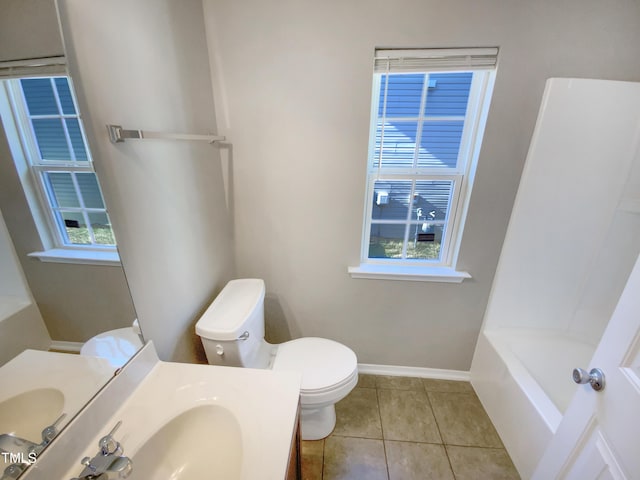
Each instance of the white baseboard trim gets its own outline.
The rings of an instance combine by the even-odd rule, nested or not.
[[[358,364],[358,372],[362,374],[382,375],[393,376],[401,376],[459,381],[470,381],[470,372],[466,371],[451,370],[427,368],[389,365],[363,364]]]
[[[55,340],[50,343],[49,349],[61,352],[76,353],[80,353],[81,348],[84,344],[81,342],[57,341]]]

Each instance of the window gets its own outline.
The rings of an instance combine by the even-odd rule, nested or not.
[[[26,172],[34,191],[30,203],[36,219],[41,218],[38,226],[46,248],[60,249],[115,252],[115,240],[96,174],[93,169],[91,157],[69,77],[64,76],[41,77],[4,80],[3,122],[11,143],[17,168]],[[16,149],[15,143],[20,143],[21,149]],[[29,197],[29,189],[25,189]]]
[[[450,49],[446,50],[377,50],[375,58],[367,181],[367,190],[361,266],[349,268],[352,276],[370,276],[363,273],[384,273],[411,272],[411,279],[437,271],[440,280],[445,269],[460,280],[469,274],[454,271],[458,250],[493,84],[498,49]]]

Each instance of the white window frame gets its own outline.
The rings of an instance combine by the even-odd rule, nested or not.
[[[47,262],[92,264],[97,265],[121,265],[116,245],[102,245],[94,243],[85,245],[65,243],[64,238],[54,212],[59,209],[52,204],[46,191],[44,172],[95,173],[89,145],[86,138],[80,112],[75,97],[72,79],[65,73],[46,72],[40,75],[35,74],[0,79],[0,114],[14,162],[45,251],[33,252],[28,255]],[[47,78],[66,77],[72,94],[76,115],[32,116],[36,118],[77,118],[87,154],[87,161],[75,161],[75,152],[69,144],[71,161],[54,161],[42,159],[34,137],[34,130],[21,89],[20,78],[36,78]],[[65,211],[76,211],[82,214],[86,222],[90,224],[87,214],[94,212],[106,212],[106,210],[89,208],[84,205],[82,195],[78,193],[80,208],[61,208]],[[70,175],[77,193],[80,190],[74,174]],[[62,123],[68,143],[70,141],[66,123]],[[54,93],[59,106],[60,99],[55,88]],[[90,239],[94,241],[91,229],[89,229]]]
[[[360,265],[347,269],[353,278],[388,279],[447,282],[458,283],[472,276],[467,272],[456,271],[456,266],[468,207],[496,72],[497,49],[428,49],[430,50],[377,51],[372,93],[369,150],[367,166],[367,185],[365,203]],[[387,74],[403,73],[440,73],[473,72],[473,77],[465,116],[454,117],[430,118],[434,120],[464,120],[458,160],[455,168],[390,168],[380,168],[379,159],[375,157],[376,136],[381,80]],[[403,257],[410,239],[412,222],[410,206],[405,220],[372,220],[375,182],[381,180],[403,180],[412,182],[412,195],[416,180],[443,180],[453,181],[448,213],[444,223],[445,232],[440,249],[440,260],[369,258],[369,251],[371,227],[377,223],[386,224],[401,224],[406,226],[403,247]],[[392,118],[396,121],[417,121],[416,150],[420,144],[421,125],[427,119],[422,113],[425,107],[421,104],[419,118]],[[420,54],[430,55],[437,60],[427,69]],[[494,61],[492,66],[481,57],[486,53],[492,53]],[[464,59],[477,53],[481,59],[475,63]],[[386,72],[382,71],[385,53],[392,58],[387,60]],[[418,55],[417,62],[410,61]],[[428,81],[423,88],[428,90]],[[422,103],[428,94],[423,94]]]

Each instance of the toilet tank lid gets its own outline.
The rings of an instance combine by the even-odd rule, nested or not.
[[[260,279],[239,279],[228,282],[227,284],[201,317],[196,324],[196,333],[201,337],[213,340],[235,340],[244,332],[246,325],[246,320],[254,314],[264,301],[265,289],[264,281]]]

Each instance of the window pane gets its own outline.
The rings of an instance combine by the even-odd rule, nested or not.
[[[418,117],[420,114],[420,108],[425,76],[424,74],[395,74],[389,76],[389,83],[387,91],[387,107],[384,113],[387,119],[393,117]],[[379,119],[383,117],[383,109],[385,94],[385,86],[387,79],[387,75],[381,75],[381,81],[378,114]]]
[[[68,115],[75,115],[76,111],[74,106],[72,97],[67,78],[55,78],[54,82],[56,86],[63,114]]]
[[[420,224],[411,225],[410,230],[410,237],[406,253],[406,258],[411,259],[436,260],[440,259],[441,244],[444,231],[443,225],[437,224],[430,224],[425,222]]]
[[[70,160],[70,155],[63,126],[61,119],[35,119],[32,121],[36,139],[42,159],[49,160]]]
[[[453,181],[416,181],[412,209],[411,220],[419,222],[440,221],[445,221],[449,210],[450,200],[452,192]]]
[[[435,121],[433,122],[425,122],[422,128],[418,161],[418,166],[424,168],[426,167],[433,168],[443,167],[448,168],[456,168],[464,124],[463,121]]]
[[[99,208],[103,209],[104,205],[95,173],[76,173],[76,177],[80,191],[80,193],[83,199],[85,207],[90,208]]]
[[[418,124],[416,121],[387,121],[384,126],[384,130],[382,164],[382,168],[403,168],[412,167],[414,162]],[[376,142],[373,161],[374,166],[378,165],[380,150],[380,143],[382,135],[382,125],[379,121],[376,132]]]
[[[90,236],[82,213],[76,212],[60,212],[68,239],[70,244],[91,244]]]
[[[412,181],[376,181],[374,185],[374,193],[372,213],[372,220],[395,220],[406,221],[409,207]]]
[[[70,173],[64,172],[48,172],[44,174],[48,184],[50,193],[52,197],[52,203],[57,206],[62,208],[69,207],[80,207],[80,206]]]
[[[441,73],[429,75],[429,86],[425,108],[425,116],[465,116],[466,112],[472,78],[473,74],[469,72],[463,73]]]
[[[406,228],[406,225],[398,224],[378,224],[371,224],[368,258],[402,258],[402,251]]]
[[[21,84],[29,113],[31,115],[58,115],[59,113],[50,79],[46,78],[38,78],[36,79],[21,79]]]
[[[115,240],[108,216],[106,213],[89,213],[88,215],[93,231],[96,243],[102,245],[115,245]]]
[[[66,124],[69,135],[76,160],[81,161],[87,161],[87,155],[84,142],[81,131],[78,119],[74,118],[72,119],[65,119]]]

